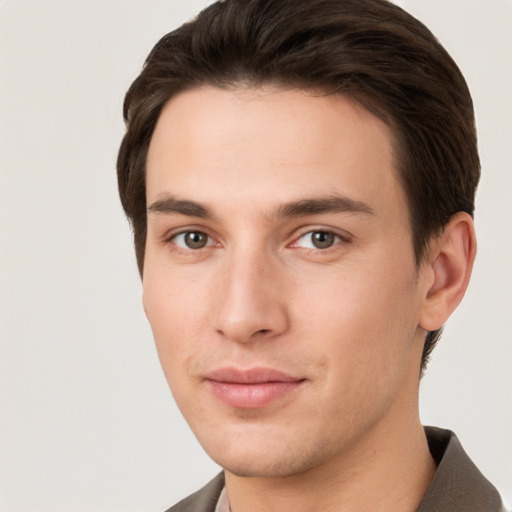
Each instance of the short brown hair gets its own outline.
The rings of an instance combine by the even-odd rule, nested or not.
[[[142,275],[146,235],[145,163],[152,134],[164,104],[178,93],[203,85],[225,88],[271,84],[350,96],[391,126],[395,137],[398,175],[408,200],[413,244],[416,260],[419,265],[430,239],[439,233],[454,214],[462,210],[473,216],[475,192],[480,173],[472,100],[466,82],[454,61],[429,30],[412,16],[387,0],[223,0],[210,5],[193,20],[164,36],[151,51],[140,74],[132,84],[125,97],[124,114],[127,130],[120,147],[117,166],[120,195],[123,207],[132,225],[139,271]],[[428,333],[422,359],[422,371],[440,335],[440,330]]]

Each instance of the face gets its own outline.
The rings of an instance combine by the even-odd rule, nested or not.
[[[418,326],[424,288],[422,274],[415,266],[406,202],[395,174],[391,132],[385,124],[345,96],[317,96],[305,92],[272,88],[227,90],[204,87],[176,95],[164,108],[151,141],[147,164],[148,230],[143,282],[144,305],[155,339],[161,364],[177,404],[203,447],[218,464],[237,475],[282,476],[297,474],[348,457],[380,435],[397,432],[416,412],[420,357],[425,332]]]

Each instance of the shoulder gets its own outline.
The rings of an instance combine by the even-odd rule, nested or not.
[[[166,512],[214,512],[216,507],[217,502],[224,485],[224,474],[220,473],[205,486],[198,491],[184,499],[167,510]]]

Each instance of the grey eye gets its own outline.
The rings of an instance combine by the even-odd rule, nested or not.
[[[341,240],[340,236],[330,231],[324,231],[321,230],[317,231],[311,231],[306,233],[300,237],[294,245],[297,247],[301,247],[309,249],[327,249],[337,243]]]
[[[310,233],[312,245],[319,249],[325,249],[330,247],[334,244],[336,240],[336,236],[334,233],[325,231],[318,231]]]
[[[208,237],[206,234],[199,232],[187,232],[185,235],[185,242],[188,247],[192,249],[199,249],[205,247],[208,241]]]
[[[206,233],[198,231],[186,231],[175,236],[173,239],[174,244],[183,249],[201,249],[209,245],[212,245],[212,240]]]

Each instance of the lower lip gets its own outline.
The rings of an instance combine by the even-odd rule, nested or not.
[[[263,408],[283,398],[296,390],[302,385],[304,381],[280,382],[281,381],[250,384],[238,383],[230,383],[207,380],[213,394],[226,404],[236,408],[251,409]]]

